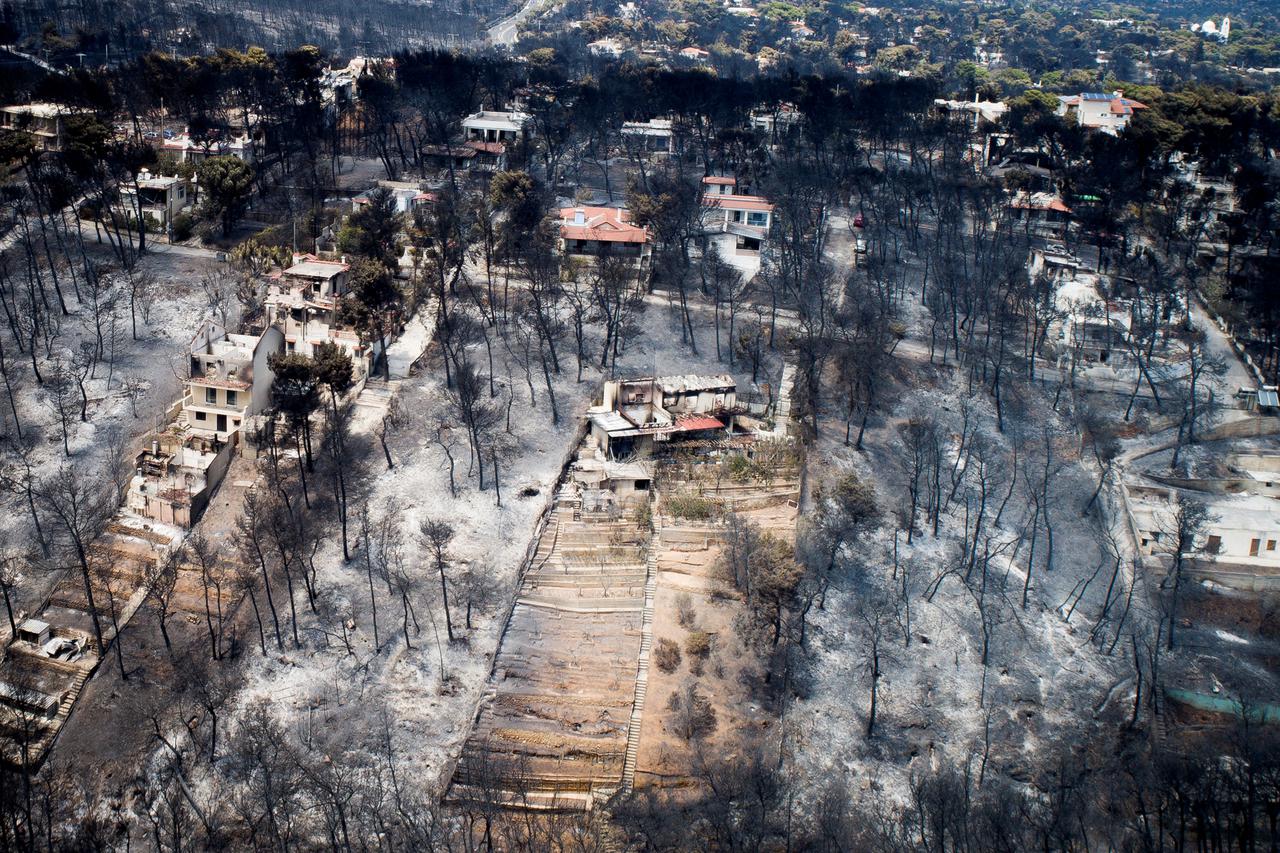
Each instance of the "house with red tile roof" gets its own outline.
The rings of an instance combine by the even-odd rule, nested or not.
[[[1014,195],[1009,202],[1010,212],[1014,220],[1024,223],[1031,232],[1044,236],[1063,237],[1070,226],[1071,209],[1059,196],[1053,193],[1041,192],[1029,193],[1024,191]]]
[[[563,255],[593,258],[605,256],[625,257],[638,266],[646,266],[652,253],[652,239],[647,229],[634,223],[628,210],[624,208],[589,207],[564,207],[559,211],[560,233],[560,247]]]
[[[1116,135],[1127,127],[1130,120],[1136,111],[1148,109],[1147,105],[1132,99],[1124,97],[1122,92],[1116,91],[1111,93],[1082,93],[1070,96],[1059,96],[1059,107],[1056,114],[1074,120],[1081,126]]]
[[[736,178],[729,176],[713,176],[704,177],[702,203],[704,214],[703,220],[707,230],[714,233],[729,234],[737,237],[737,250],[758,252],[771,227],[774,205],[763,197],[742,192]]]

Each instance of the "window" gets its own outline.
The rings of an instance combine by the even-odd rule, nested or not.
[[[1205,553],[1213,554],[1220,553],[1222,541],[1220,535],[1208,535],[1204,549]]]
[[[1256,538],[1251,540],[1249,556],[1254,557],[1259,555],[1261,540]]]
[[[1276,540],[1267,540],[1266,551],[1276,551],[1276,544],[1277,544]]]
[[[216,404],[217,400],[217,393],[215,388],[205,388],[205,400],[206,404]]]
[[[757,211],[752,211],[747,213],[747,224],[756,227],[768,227],[768,213]]]
[[[201,411],[195,411],[195,419],[198,421],[203,421],[207,420],[207,416],[205,412]]]
[[[233,390],[228,390],[226,393],[226,405],[233,407],[237,405],[237,392]]]

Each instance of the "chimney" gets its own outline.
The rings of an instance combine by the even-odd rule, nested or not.
[[[159,444],[158,440],[152,440],[152,454],[158,457],[159,451]]]
[[[585,224],[585,212],[581,209],[575,209],[573,224],[581,226]]]

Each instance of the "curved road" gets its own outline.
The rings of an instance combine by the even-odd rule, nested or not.
[[[514,46],[517,40],[519,26],[543,0],[526,0],[519,10],[491,26],[486,33],[488,42],[495,45]]]

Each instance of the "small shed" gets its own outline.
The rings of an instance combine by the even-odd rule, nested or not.
[[[40,620],[32,618],[24,621],[18,628],[17,640],[37,646],[42,646],[49,641],[51,634],[51,629],[50,625]]]

